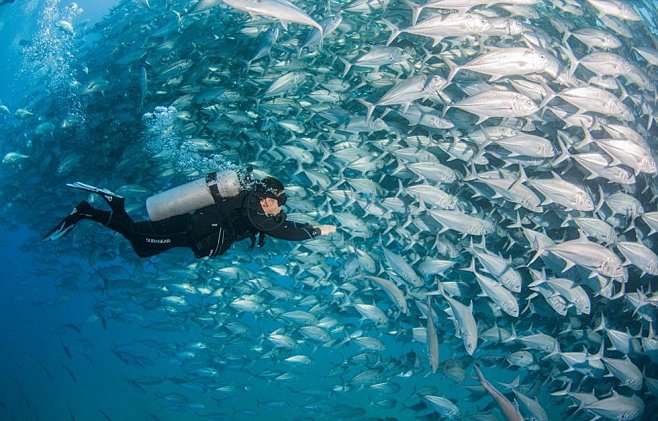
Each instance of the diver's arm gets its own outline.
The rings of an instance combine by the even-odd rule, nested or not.
[[[265,215],[262,209],[255,211],[247,209],[246,216],[255,229],[264,233],[269,236],[290,241],[301,241],[313,238],[320,235],[326,235],[335,232],[336,228],[332,225],[324,225],[316,226],[309,224],[286,220],[286,214],[282,212],[276,216],[271,216]]]
[[[274,229],[266,232],[267,235],[277,238],[290,241],[301,241],[316,237],[322,234],[320,227],[315,227],[309,224],[285,220],[281,225]]]

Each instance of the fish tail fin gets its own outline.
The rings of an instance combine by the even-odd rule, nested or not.
[[[568,227],[573,226],[573,223],[575,223],[574,218],[574,216],[570,214],[567,214],[564,219],[560,226],[560,228],[564,228]]]
[[[637,290],[639,301],[632,314],[633,318],[639,310],[647,304],[647,297],[644,292],[641,289]],[[649,328],[649,333],[648,337],[651,338],[653,337],[653,331],[652,324],[650,321]]]
[[[539,106],[539,108],[543,108],[554,98],[555,98],[556,94],[548,85],[548,84],[543,81],[540,81],[540,85],[544,90],[546,94],[546,95],[542,101]]]
[[[399,35],[402,31],[396,25],[389,21],[385,19],[382,19],[381,22],[382,23],[388,27],[391,31],[389,38],[386,43],[386,46],[390,45]]]
[[[511,325],[512,330],[511,334],[506,338],[502,340],[502,343],[507,343],[516,341],[518,338],[517,333],[516,333],[514,324]]]
[[[469,268],[463,268],[459,270],[470,272],[474,274],[476,274],[475,260],[475,256],[472,255],[471,257],[471,261],[468,267]],[[470,251],[474,252],[476,250],[473,248],[473,244],[471,243],[469,248],[469,252]]]
[[[618,81],[617,80],[617,85],[621,93],[619,97],[619,100],[623,102],[625,99],[629,97],[628,93],[623,84]],[[651,121],[651,118],[649,118],[649,121]]]
[[[501,386],[510,390],[514,390],[519,388],[520,384],[520,378],[518,374],[517,375],[510,383],[497,382],[501,385]]]
[[[559,164],[564,161],[571,158],[571,154],[563,140],[558,137],[558,143],[562,152],[558,158],[556,158],[553,164],[554,166]]]
[[[459,70],[460,70],[460,67],[447,57],[443,57],[444,62],[445,62],[449,69],[449,73],[447,78],[446,81],[446,85],[450,84],[451,81]]]
[[[507,228],[522,228],[522,220],[520,216],[520,214],[517,210],[516,215],[516,221],[513,223],[507,226]]]
[[[425,7],[424,5],[419,5],[411,2],[407,0],[402,0],[407,6],[411,8],[412,12],[412,26],[415,26],[419,17],[420,14]]]
[[[604,331],[608,330],[607,329],[605,319],[605,317],[602,312],[601,316],[601,320],[599,324],[596,328],[591,331],[596,332],[603,330]]]
[[[571,48],[568,44],[563,44],[561,49],[567,56],[570,62],[570,65],[568,73],[570,79],[574,74],[576,70],[580,63],[580,62],[576,57]]]
[[[390,175],[394,175],[407,168],[401,161],[398,161],[398,165],[393,169]]]
[[[627,283],[623,282],[621,283],[620,284],[620,288],[619,292],[613,295],[609,298],[611,301],[614,300],[621,298],[625,296],[625,290],[626,284]],[[643,272],[641,276],[645,273]]]
[[[570,380],[568,380],[565,389],[556,391],[551,393],[551,396],[567,396],[571,391],[572,381]]]
[[[518,185],[524,183],[528,180],[522,165],[520,163],[519,166],[519,175],[517,179],[510,185],[509,189],[511,190]]]
[[[441,118],[444,118],[445,115],[451,107],[452,106],[447,103],[443,108],[441,116]]]
[[[442,285],[440,281],[437,279],[436,285],[437,283],[437,290],[433,291],[427,293],[428,296],[443,296],[445,293]]]
[[[477,156],[476,156],[471,159],[470,164],[470,171],[467,167],[466,170],[466,174],[462,180],[463,181],[470,181],[477,180],[478,178],[478,174],[474,164],[473,161],[477,160]]]
[[[366,122],[370,121],[370,119],[374,110],[376,106],[376,104],[374,104],[359,98],[356,98],[357,103],[358,102],[367,108],[366,117]]]
[[[480,125],[480,128],[485,138],[485,141],[481,143],[483,144],[478,145],[478,151],[476,155],[475,155],[473,159],[478,159],[484,155],[484,151],[488,146],[494,142],[494,139],[490,136],[482,125]]]
[[[595,140],[591,135],[589,131],[584,127],[583,128],[584,138],[576,147],[579,149],[595,141]]]
[[[338,55],[338,59],[342,62],[345,67],[342,74],[342,78],[344,78],[348,73],[351,69],[352,65],[352,63],[351,63],[345,59],[339,56]]]
[[[554,346],[553,351],[552,351],[543,357],[542,356],[542,360],[548,359],[556,355],[561,355],[561,351],[560,348],[559,343],[555,338],[554,340]],[[603,344],[606,341],[602,341]]]
[[[528,267],[534,263],[538,258],[544,254],[546,250],[545,250],[543,246],[540,245],[535,252],[534,256],[531,259],[526,266],[528,266]]]
[[[594,212],[595,214],[599,214],[600,211],[605,202],[605,195],[603,190],[601,186],[599,184],[599,200],[595,207]]]

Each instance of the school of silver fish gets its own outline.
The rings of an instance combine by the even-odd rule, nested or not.
[[[121,238],[90,224],[57,243],[35,246],[41,258],[57,260],[57,254],[83,255],[102,277],[71,266],[69,278],[59,280],[62,291],[102,288],[91,319],[103,323],[128,323],[159,332],[196,331],[198,342],[120,344],[111,350],[125,365],[141,371],[153,364],[142,348],[154,350],[180,369],[180,376],[125,378],[131,387],[143,390],[168,384],[175,390],[156,399],[166,409],[213,419],[240,419],[283,411],[289,419],[558,419],[648,420],[658,409],[658,336],[654,335],[658,303],[658,188],[655,152],[658,148],[658,36],[650,24],[649,3],[612,0],[356,0],[352,1],[220,0],[125,0],[93,28],[58,20],[59,35],[70,44],[71,65],[80,70],[67,88],[81,105],[77,114],[59,105],[42,80],[21,109],[1,109],[6,127],[18,135],[2,160],[4,212],[41,233],[74,202],[64,183],[80,179],[124,194],[131,214],[144,214],[144,198],[229,163],[242,168],[252,164],[258,175],[271,174],[283,180],[290,199],[286,207],[289,219],[338,224],[338,234],[293,244],[270,239],[260,251],[238,246],[221,258],[196,261],[183,251],[140,262]],[[234,399],[255,393],[250,382],[288,390],[285,398],[254,395],[251,407],[224,408]],[[48,200],[41,210],[30,208],[36,190]],[[305,379],[318,387],[297,387]]]

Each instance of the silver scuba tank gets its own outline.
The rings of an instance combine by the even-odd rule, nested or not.
[[[171,217],[188,213],[213,204],[222,199],[237,196],[243,188],[243,180],[239,173],[233,170],[225,170],[225,171],[209,173],[204,177],[149,197],[146,201],[147,212],[152,221],[157,221]]]

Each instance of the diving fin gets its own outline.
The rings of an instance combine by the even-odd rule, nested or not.
[[[81,190],[100,195],[108,204],[114,211],[124,210],[124,197],[117,194],[109,190],[100,188],[93,186],[80,182],[73,183],[68,183],[67,186]]]
[[[76,223],[87,216],[85,210],[90,206],[87,202],[83,201],[74,208],[72,212],[42,238],[42,241],[54,241],[67,235],[75,227]]]

